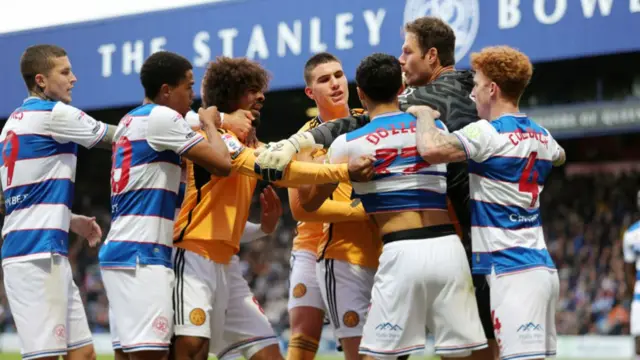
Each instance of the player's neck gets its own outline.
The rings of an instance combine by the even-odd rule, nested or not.
[[[449,65],[451,66],[446,66],[444,67],[440,66],[436,67],[429,80],[429,82],[435,81],[438,78],[444,73],[454,71],[455,69],[453,65]]]
[[[375,106],[368,106],[368,111],[369,115],[372,120],[381,115],[388,113],[398,112],[401,110],[400,109],[397,103],[389,103],[387,104],[379,104]]]
[[[55,101],[44,94],[43,92],[39,91],[29,91],[28,95],[30,96],[28,97],[35,97],[43,100],[54,101]]]
[[[491,109],[490,114],[490,120],[495,120],[507,114],[520,114],[519,106],[510,102],[504,101],[500,101],[494,105]]]
[[[143,101],[142,105],[152,104],[156,103],[153,100],[147,97],[145,97]]]
[[[319,118],[324,122],[331,121],[342,118],[348,117],[350,115],[348,105],[343,107],[333,108],[318,108],[319,113],[318,114]]]

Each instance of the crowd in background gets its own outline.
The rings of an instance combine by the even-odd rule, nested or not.
[[[568,177],[567,171],[555,169],[541,196],[542,214],[547,245],[559,271],[560,281],[560,298],[557,310],[558,333],[570,335],[579,334],[608,334],[615,335],[629,333],[629,300],[625,298],[625,287],[621,244],[622,235],[630,224],[640,219],[635,203],[640,177],[640,172],[630,172],[598,174],[579,173]],[[278,333],[288,326],[287,304],[290,249],[296,222],[291,218],[285,189],[277,189],[283,203],[284,213],[276,233],[243,246],[240,255],[245,277]],[[89,248],[86,242],[71,236],[69,255],[76,283],[80,289],[91,328],[94,333],[108,332],[108,304],[97,261],[98,248]],[[95,215],[106,234],[110,220],[108,195],[98,193],[91,180],[77,184],[74,212]],[[0,286],[0,331],[15,332],[14,325],[3,288]],[[259,202],[255,197],[250,221],[259,222]]]

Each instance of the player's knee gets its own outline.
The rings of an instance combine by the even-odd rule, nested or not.
[[[324,322],[324,312],[319,309],[311,307],[298,307],[290,310],[290,322],[292,334],[303,334],[318,340],[321,335]]]
[[[172,358],[176,360],[206,360],[208,356],[209,340],[201,337],[185,336],[178,336],[173,343],[172,348]]]
[[[128,360],[129,358],[127,354],[121,349],[117,349],[115,350],[114,351],[114,360]]]
[[[169,351],[140,351],[138,352],[134,352],[128,353],[130,360],[168,360],[169,356]]]
[[[359,348],[361,340],[361,337],[352,337],[344,338],[340,339],[340,343],[342,347],[346,360],[359,360],[361,357],[359,353]]]

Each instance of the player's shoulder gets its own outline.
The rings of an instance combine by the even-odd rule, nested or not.
[[[636,222],[629,227],[626,232],[627,234],[634,233],[639,233],[640,235],[640,220]]]
[[[365,110],[361,108],[351,108],[350,111],[351,116],[358,116],[366,114],[366,110]]]
[[[36,97],[31,97],[26,99],[25,99],[23,103],[16,111],[23,111],[21,112],[30,111],[52,111],[56,106],[60,106],[61,108],[68,107],[72,107],[59,101],[55,101],[47,100]]]
[[[307,121],[298,131],[298,133],[300,133],[308,131],[317,127],[323,123],[321,121],[317,116]]]
[[[181,114],[174,110],[169,107],[161,105],[153,104],[146,104],[139,108],[139,112],[143,113],[146,112],[148,116],[155,118],[170,119],[174,121],[182,120],[185,118]],[[141,114],[142,117],[144,114]]]
[[[469,95],[473,88],[473,73],[469,71],[454,71],[452,72],[444,73],[434,80],[425,85],[416,87],[410,88],[406,92],[414,94],[417,98],[424,97],[431,98],[456,99],[465,105],[473,102]]]
[[[218,131],[220,134],[223,141],[226,145],[232,155],[232,159],[235,159],[247,146],[240,140],[236,134],[231,131],[227,130],[219,129]]]
[[[233,139],[237,141],[240,141],[237,135],[233,132],[229,130],[223,129],[217,129],[218,132],[223,139]],[[199,133],[205,135],[204,130],[199,130]]]

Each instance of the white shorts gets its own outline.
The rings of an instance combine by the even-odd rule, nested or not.
[[[224,327],[224,341],[222,346],[211,347],[210,349],[220,360],[224,360],[237,357],[241,353],[245,359],[249,359],[258,352],[268,346],[279,343],[274,331],[264,311],[251,291],[246,280],[244,279],[238,256],[233,256],[227,270],[227,280],[229,288],[229,298]]]
[[[298,307],[313,307],[325,311],[325,307],[320,288],[316,275],[316,255],[308,251],[302,250],[300,251],[292,251],[290,261],[290,266],[291,270],[290,275],[288,310]]]
[[[371,290],[373,286],[375,270],[348,263],[344,261],[332,259],[325,259],[316,264],[316,270],[317,278],[335,336],[338,340],[351,337],[361,337],[363,333],[364,322],[371,298]]]
[[[221,359],[230,359],[242,355],[248,359],[266,346],[279,343],[267,318],[251,292],[246,281],[243,277],[238,256],[233,256],[230,265],[220,264],[205,258],[193,252],[182,249],[174,249],[173,259],[176,276],[176,284],[174,293],[175,313],[176,319],[175,334],[179,336],[195,336],[210,339],[209,351]]]
[[[92,335],[89,328],[82,300],[77,286],[73,281],[72,271],[68,259],[59,255],[53,255],[49,258],[10,263],[3,265],[5,291],[21,343],[23,359],[33,359],[67,354],[67,351],[92,344]]]
[[[487,341],[479,317],[471,274],[465,252],[458,236],[451,235],[428,239],[395,241],[384,245],[372,293],[372,305],[368,314],[360,347],[360,353],[379,358],[391,358],[424,351],[427,328],[434,336],[435,353],[440,356],[457,357],[470,355],[471,351],[487,347]]]
[[[102,278],[109,302],[110,322],[110,330],[114,349],[121,349],[125,352],[150,351],[168,351],[173,331],[173,324],[172,293],[174,282],[174,270],[161,265],[138,265],[135,269],[119,269],[101,268]]]
[[[223,340],[223,331],[225,319],[225,313],[228,302],[227,265],[216,263],[193,252],[177,248],[173,248],[173,261],[176,280],[173,297],[175,328],[175,335],[199,337],[210,339],[210,344],[220,344]]]
[[[505,360],[520,360],[555,357],[557,337],[555,324],[556,306],[559,295],[559,278],[556,270],[538,268],[522,272],[497,275],[493,273],[487,276],[490,289],[490,298],[494,324],[494,332],[500,348],[500,359]]]

